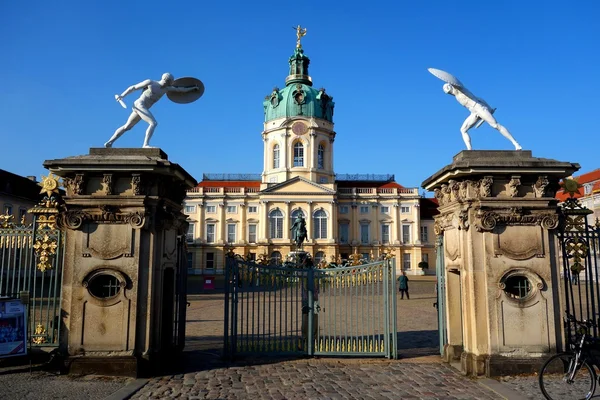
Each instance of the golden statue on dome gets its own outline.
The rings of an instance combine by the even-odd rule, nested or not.
[[[307,29],[305,28],[301,28],[300,24],[296,27],[291,27],[296,30],[297,39],[296,48],[300,49],[301,47],[302,49],[301,42],[301,38],[305,36],[307,32]]]

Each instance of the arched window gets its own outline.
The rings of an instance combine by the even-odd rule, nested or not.
[[[273,148],[273,168],[279,168],[280,166],[280,149],[278,144],[275,144]]]
[[[271,265],[281,265],[282,261],[282,257],[280,252],[278,251],[274,251],[271,255],[271,259],[270,261]]]
[[[313,216],[313,224],[314,228],[313,233],[313,237],[316,239],[323,239],[327,238],[327,215],[325,211],[321,209],[316,211]]]
[[[314,259],[315,264],[317,265],[323,260],[327,261],[325,260],[325,256],[326,257],[324,252],[320,251],[316,253]]]
[[[318,149],[318,156],[317,158],[318,162],[318,166],[317,164],[318,169],[324,169],[324,156],[325,150],[323,145],[321,144],[319,144]]]
[[[270,238],[283,238],[283,213],[278,209],[277,209],[270,212],[269,217],[270,234]]]
[[[303,167],[304,165],[304,148],[302,143],[298,141],[294,145],[294,157],[293,166],[296,167]]]

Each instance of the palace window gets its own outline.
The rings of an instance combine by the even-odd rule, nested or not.
[[[274,251],[271,255],[271,264],[274,265],[281,265],[282,261],[282,257],[280,252],[278,251]]]
[[[367,223],[361,223],[360,226],[361,243],[364,244],[368,244],[369,242],[369,224]]]
[[[406,269],[411,269],[411,254],[409,253],[404,253],[403,256],[403,268]]]
[[[410,213],[410,206],[401,206],[401,213]]]
[[[258,211],[258,210],[257,206],[248,206],[248,212],[251,213],[257,213]]]
[[[275,144],[273,148],[273,168],[279,168],[280,166],[280,149],[278,144]]]
[[[227,242],[230,243],[235,243],[236,239],[236,224],[227,224]]]
[[[341,223],[339,226],[339,243],[344,244],[348,243],[349,239],[349,224],[347,223]]]
[[[321,144],[319,144],[318,149],[318,158],[317,156],[318,162],[318,166],[317,164],[318,169],[324,169],[324,151],[325,153],[324,146]]]
[[[12,215],[13,211],[13,209],[12,205],[8,204],[5,204],[4,207],[4,214],[7,215]]]
[[[313,218],[314,224],[313,237],[316,239],[323,239],[327,238],[327,213],[323,210],[317,210],[314,214]]]
[[[227,213],[237,213],[237,206],[227,206]]]
[[[193,269],[193,253],[187,253],[187,268],[189,269]]]
[[[349,207],[345,205],[341,206],[339,206],[339,213],[342,214],[348,214],[349,210]]]
[[[249,224],[248,227],[248,239],[249,243],[256,243],[256,239],[257,225],[255,224]]]
[[[283,213],[278,209],[272,211],[269,215],[270,238],[278,239],[283,238]]]
[[[304,165],[304,148],[301,142],[296,142],[294,145],[294,159],[293,166],[296,167],[303,167]]]
[[[410,243],[410,226],[408,225],[402,225],[402,239],[403,243]]]
[[[360,213],[363,214],[368,214],[369,212],[369,206],[360,206]]]
[[[426,226],[421,226],[420,229],[420,239],[422,243],[427,243],[428,241],[428,227]]]
[[[206,255],[206,261],[205,268],[208,269],[214,269],[215,259],[215,253],[211,252],[207,252]]]
[[[389,214],[389,206],[381,206],[380,209],[381,213],[385,214]]]
[[[215,225],[214,223],[210,223],[206,225],[206,242],[209,243],[214,243],[215,241]]]
[[[188,230],[186,236],[187,243],[188,242],[193,242],[194,240],[195,225],[194,223],[190,223],[188,226]]]
[[[381,240],[383,244],[389,244],[390,240],[390,225],[388,224],[382,224],[381,227]]]
[[[196,210],[196,206],[194,205],[186,205],[185,208],[185,213],[194,213]]]
[[[216,206],[214,205],[207,205],[206,208],[206,213],[216,213]]]

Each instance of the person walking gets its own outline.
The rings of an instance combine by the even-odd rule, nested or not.
[[[403,271],[401,275],[397,278],[399,285],[399,291],[401,295],[401,299],[405,298],[404,297],[404,294],[406,294],[408,300],[409,299],[411,298],[409,297],[408,284],[409,279],[406,275],[406,272]]]

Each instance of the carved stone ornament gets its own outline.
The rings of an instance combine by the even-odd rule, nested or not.
[[[450,202],[458,201],[460,199],[459,194],[459,183],[454,180],[449,180],[449,185],[448,185],[450,197]]]
[[[107,195],[112,195],[113,193],[113,189],[112,174],[104,174],[103,180],[102,181],[104,194]]]
[[[480,198],[487,197],[491,197],[492,194],[491,191],[493,183],[493,177],[491,176],[486,176],[480,180],[478,185],[479,189],[478,197]]]
[[[141,176],[138,174],[133,174],[132,176],[131,183],[133,194],[134,195],[139,195],[144,194],[141,185]]]
[[[68,196],[74,196],[83,194],[84,178],[84,174],[78,174],[73,178],[63,178],[63,182]]]
[[[123,213],[110,206],[104,206],[100,208],[100,212],[82,211],[67,211],[62,213],[60,217],[60,225],[65,228],[73,230],[79,229],[84,222],[92,222],[102,224],[110,223],[115,224],[129,224],[135,229],[140,229],[145,225],[146,219],[146,215],[144,212],[140,211],[129,213]]]
[[[468,197],[468,188],[472,183],[471,181],[467,180],[460,182],[459,187],[459,195],[458,195],[461,200],[466,200]]]
[[[545,229],[550,230],[555,229],[558,225],[559,221],[558,216],[555,212],[549,212],[544,210],[538,211],[534,210],[530,211],[525,210],[519,207],[506,210],[500,210],[496,211],[479,209],[476,213],[476,228],[478,232],[487,231],[491,231],[498,225],[538,225]]]
[[[458,216],[458,229],[467,231],[469,229],[470,225],[468,218],[469,217],[468,213],[468,209],[463,209],[465,210],[461,210]]]
[[[546,194],[546,190],[549,184],[549,182],[547,178],[547,176],[539,176],[537,181],[532,185],[534,190],[535,196],[537,198],[541,198],[545,196]]]
[[[518,189],[521,184],[520,176],[512,176],[511,179],[508,184],[507,192],[508,196],[513,197],[515,197],[518,193]]]

